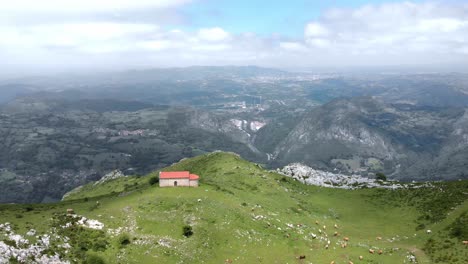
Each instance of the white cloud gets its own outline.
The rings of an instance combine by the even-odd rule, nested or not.
[[[167,8],[176,6],[191,2],[191,0],[16,0],[12,1],[8,0],[0,0],[1,13],[15,12],[28,13],[32,12],[37,13],[43,12],[47,13],[62,12],[72,13],[93,12],[109,12],[109,10],[127,10],[134,9],[157,8]]]
[[[0,40],[0,47],[3,49],[18,49],[26,51],[30,49],[69,48],[85,52],[99,53],[106,52],[114,52],[131,48],[131,42],[143,35],[150,35],[158,32],[159,26],[147,24],[113,23],[109,22],[104,23],[100,22],[98,23],[80,23],[64,24],[42,25],[34,26],[18,29],[6,28],[0,29],[4,34]]]
[[[312,37],[310,38],[321,37],[325,37],[329,35],[329,31],[323,24],[313,22],[306,25],[305,32],[306,37]]]
[[[420,59],[426,57],[425,61],[420,61],[420,63],[430,62],[434,54],[444,54],[447,61],[456,56],[464,49],[460,48],[468,43],[468,5],[464,4],[453,5],[446,3],[427,2],[421,3],[404,2],[376,5],[367,5],[354,9],[335,9],[327,11],[320,19],[307,24],[304,31],[305,42],[313,47],[327,50],[335,54],[344,54],[343,60],[349,60],[345,54],[363,55],[362,59],[370,62],[371,59],[380,58],[381,63],[389,62],[394,63],[396,59],[400,59],[402,64],[419,62],[410,60],[416,58]],[[372,58],[364,55],[373,53]]]
[[[183,66],[199,64],[210,65],[235,64],[254,64],[266,66],[333,66],[462,63],[467,64],[468,58],[468,4],[420,3],[409,2],[364,6],[352,9],[332,9],[327,11],[318,19],[305,24],[303,36],[288,38],[278,35],[260,36],[253,32],[235,34],[217,25],[189,30],[179,25],[173,27],[157,20],[122,19],[108,16],[89,16],[77,19],[81,14],[110,13],[117,11],[125,18],[129,10],[157,9],[163,13],[191,1],[187,0],[136,1],[122,0],[94,0],[70,1],[58,0],[28,1],[24,0],[8,1],[0,0],[0,33],[0,60],[11,64],[40,66],[49,65],[80,65],[84,67],[124,65],[129,68],[136,66]],[[31,15],[31,19],[40,23],[16,23],[17,14],[23,15],[29,12],[54,13],[51,20],[39,21],[43,16]],[[1,18],[2,14],[9,15],[10,21]]]
[[[198,37],[202,40],[211,41],[215,42],[218,41],[222,41],[227,40],[230,38],[230,34],[219,27],[216,27],[212,28],[204,28],[200,29],[198,33]]]
[[[290,51],[304,52],[308,51],[307,47],[301,43],[297,42],[280,42],[280,47],[285,50]]]

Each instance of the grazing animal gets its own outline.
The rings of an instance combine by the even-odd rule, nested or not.
[[[343,240],[345,241],[349,241],[349,238],[348,237],[344,237]]]
[[[323,229],[326,230],[326,226],[324,225],[323,224]]]
[[[72,209],[67,209],[67,214],[74,214],[74,210]]]
[[[319,223],[316,219],[315,224],[319,225]]]
[[[373,249],[369,249],[369,253],[374,254],[374,250]]]
[[[334,228],[338,229],[338,225],[336,224],[334,224]]]
[[[351,261],[349,261],[348,264],[355,264]]]
[[[322,230],[320,229],[318,230],[321,235],[322,231]]]
[[[316,239],[317,235],[316,237],[316,234],[312,233],[311,235],[313,239]]]
[[[347,247],[347,243],[342,243],[341,246],[342,248],[346,248]]]
[[[359,256],[359,260],[363,260],[363,256]]]
[[[376,237],[376,240],[382,240],[382,237]]]
[[[230,259],[227,259],[226,258],[225,263],[231,263],[234,262]]]
[[[331,261],[330,264],[335,264],[335,261]]]
[[[300,254],[299,259],[305,259],[307,257],[305,255],[301,255]]]
[[[338,232],[334,232],[334,236],[339,236],[339,233]]]
[[[328,243],[326,246],[325,244],[325,249],[328,249],[329,247]]]
[[[431,230],[427,230],[426,232],[427,234],[431,234],[433,232]]]
[[[378,254],[380,255],[384,252],[382,250],[378,250]]]
[[[462,241],[463,245],[468,245],[468,241],[463,241],[463,243]]]

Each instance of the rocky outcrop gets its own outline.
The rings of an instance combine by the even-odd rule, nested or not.
[[[100,180],[95,182],[94,185],[98,185],[111,180],[117,179],[122,177],[126,177],[127,176],[123,174],[122,171],[118,170],[114,170],[104,175]]]
[[[347,175],[317,170],[299,163],[294,163],[277,170],[278,173],[292,178],[305,184],[325,187],[346,189],[369,188],[383,188],[392,189],[416,187],[418,185],[412,184],[404,184],[393,181],[384,181],[363,177],[359,175]]]

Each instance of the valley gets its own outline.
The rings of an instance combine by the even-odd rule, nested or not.
[[[98,179],[117,168],[127,175],[144,175],[153,170],[167,166],[181,159],[217,150],[236,152],[243,157],[272,169],[281,168],[292,163],[299,163],[327,172],[373,178],[376,173],[384,173],[389,179],[404,181],[446,180],[467,179],[468,153],[468,120],[466,110],[468,99],[463,91],[465,76],[461,74],[377,75],[315,74],[297,73],[254,67],[195,67],[183,69],[166,69],[124,72],[119,74],[87,76],[78,79],[68,76],[57,78],[27,78],[1,82],[1,90],[10,87],[22,87],[16,95],[0,105],[0,148],[0,203],[45,202],[57,201],[68,190]],[[437,96],[443,90],[446,96]]]

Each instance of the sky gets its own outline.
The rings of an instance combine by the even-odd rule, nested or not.
[[[468,67],[468,0],[429,1],[339,0],[329,1],[283,0],[137,0],[0,0],[0,71],[5,72],[62,71],[124,69],[159,67],[179,67],[195,65],[254,65],[279,68],[322,67],[365,67],[419,65],[455,65],[459,67]]]

